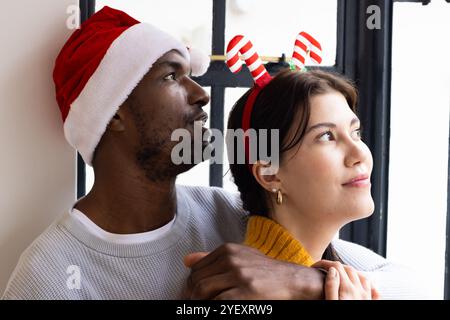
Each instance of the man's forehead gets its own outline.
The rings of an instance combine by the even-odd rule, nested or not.
[[[189,67],[188,62],[181,54],[181,53],[176,50],[171,50],[159,58],[153,65],[151,69],[156,68],[167,65],[180,65],[180,66],[188,68]]]

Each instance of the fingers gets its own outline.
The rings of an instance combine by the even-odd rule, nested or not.
[[[227,243],[219,247],[191,266],[192,270],[198,270],[203,268],[209,265],[214,263],[219,257],[224,256],[235,253],[237,252],[240,245],[229,243]]]
[[[336,261],[321,260],[313,265],[313,267],[328,270],[328,272],[325,284],[325,298],[331,300],[336,299],[336,291],[338,294],[338,299],[356,299],[360,300],[371,299],[379,299],[379,294],[373,287],[371,281],[367,279],[364,275],[353,268]],[[339,283],[338,281],[339,287],[337,291],[335,287],[336,281],[332,282],[332,269],[335,269],[338,275]]]
[[[249,251],[241,252],[242,246],[234,244],[225,244],[210,253],[195,253],[185,257],[185,264],[191,268],[191,273],[187,282],[187,290],[191,295],[197,285],[201,283],[200,288],[201,296],[205,296],[206,291],[210,292],[219,290],[218,287],[222,285],[222,290],[227,289],[229,284],[221,282],[218,282],[216,286],[212,287],[208,285],[205,285],[209,279],[227,274],[234,274],[237,269],[238,271],[240,264],[240,255],[244,254],[249,259]]]
[[[204,267],[200,269],[195,269],[194,265],[191,269],[191,273],[188,280],[188,285],[192,289],[193,286],[204,279],[223,274],[227,273],[232,272],[232,267],[227,260],[222,257],[218,257],[213,264]]]
[[[362,290],[361,291],[361,300],[369,300],[373,299],[372,292],[372,286],[371,281],[361,274],[359,274],[359,281],[361,285]]]
[[[341,290],[343,286],[345,290],[352,281],[351,281],[349,276],[346,271],[350,269],[346,269],[347,266],[345,266],[341,263],[337,261],[331,261],[321,260],[324,262],[323,267],[329,270],[331,267],[335,268],[339,275]],[[352,275],[352,278],[354,278],[354,275]]]
[[[242,294],[239,294],[239,290],[237,289],[231,289],[223,291],[213,298],[212,300],[247,300],[248,298],[243,296]]]
[[[358,275],[359,281],[361,284],[362,288],[366,291],[370,293],[372,288],[371,282],[365,277],[360,273]]]
[[[347,265],[342,265],[347,275],[349,280],[352,284],[356,286],[361,287],[362,285],[360,281],[360,275],[355,269]],[[361,276],[361,277],[365,279],[362,275]]]
[[[231,290],[227,290],[223,291],[213,298],[213,300],[249,300],[249,298],[246,294],[245,296],[237,289],[229,289]]]
[[[340,285],[339,274],[335,268],[334,267],[330,267],[330,268],[325,279],[325,284],[324,288],[325,298],[327,300],[339,300],[339,289]]]
[[[336,261],[322,260],[320,260],[312,265],[311,267],[318,268],[322,268],[327,270],[331,267],[336,263]]]
[[[209,254],[208,252],[195,252],[190,254],[189,254],[184,257],[184,263],[186,267],[190,268],[199,261]]]
[[[218,275],[203,279],[194,284],[190,293],[190,299],[199,300],[204,300],[211,299],[215,297],[225,291],[234,287],[234,282],[232,278],[229,274],[222,274]]]
[[[378,291],[374,286],[373,288],[372,286],[371,291],[372,300],[380,300],[381,298],[381,296]]]

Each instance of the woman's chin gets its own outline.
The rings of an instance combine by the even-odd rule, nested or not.
[[[375,208],[373,199],[370,196],[370,198],[364,206],[363,205],[360,212],[362,213],[362,214],[360,218],[361,219],[369,217],[374,213],[374,210]]]
[[[373,199],[370,196],[370,199],[367,199],[356,204],[347,212],[351,213],[349,217],[351,221],[354,221],[366,218],[371,216],[374,212],[375,207]]]

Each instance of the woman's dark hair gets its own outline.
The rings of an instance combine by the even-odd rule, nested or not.
[[[257,97],[252,110],[250,128],[255,129],[258,143],[259,135],[259,129],[279,129],[279,158],[281,163],[285,152],[299,145],[305,133],[311,112],[311,98],[317,95],[335,91],[342,94],[351,108],[355,112],[357,97],[357,91],[351,82],[337,74],[315,70],[304,72],[285,70],[275,76],[261,91]],[[237,158],[239,158],[237,144],[235,142],[227,145],[234,148],[234,152],[228,153],[234,155],[234,159],[230,159],[230,169],[241,196],[244,208],[251,214],[269,217],[270,202],[267,198],[266,192],[256,180],[246,164],[238,164]],[[244,107],[251,90],[250,90],[240,98],[233,107],[228,120],[228,129],[238,130],[242,127],[242,116]],[[270,143],[267,147],[270,155]],[[334,255],[327,250],[326,254]]]

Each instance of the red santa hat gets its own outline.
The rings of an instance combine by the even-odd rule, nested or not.
[[[68,40],[62,49],[56,60],[53,75],[56,92],[56,97],[64,123],[64,133],[67,140],[81,155],[88,165],[92,165],[93,154],[108,124],[122,104],[152,66],[154,62],[166,53],[172,50],[176,50],[190,63],[193,75],[201,75],[206,71],[209,61],[196,52],[195,56],[190,54],[186,46],[168,34],[147,23],[141,23],[123,12],[106,6],[82,24],[81,28],[75,31]]]

